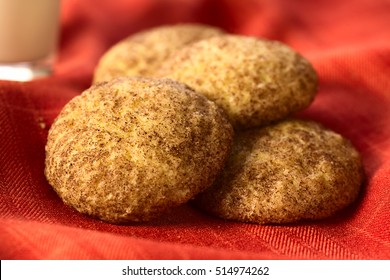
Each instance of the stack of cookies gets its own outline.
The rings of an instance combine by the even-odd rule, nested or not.
[[[293,115],[307,108],[314,99],[317,92],[317,75],[311,64],[303,57],[289,47],[279,42],[239,35],[229,34],[215,27],[196,24],[183,24],[153,28],[133,35],[116,44],[103,55],[94,74],[94,85],[68,103],[54,122],[47,137],[45,174],[49,182],[65,203],[81,212],[111,223],[124,223],[132,221],[147,221],[191,200],[198,208],[223,219],[264,224],[275,224],[295,222],[300,220],[325,218],[348,206],[357,198],[364,176],[360,155],[347,139],[313,121],[294,118]]]

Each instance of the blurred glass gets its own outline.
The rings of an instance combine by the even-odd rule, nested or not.
[[[60,0],[0,0],[0,79],[7,80],[26,81],[50,75],[52,73],[57,44],[59,33],[59,24]]]

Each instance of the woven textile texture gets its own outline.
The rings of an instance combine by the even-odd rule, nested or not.
[[[30,82],[0,81],[0,259],[390,259],[390,13],[390,2],[386,0],[310,0],[241,0],[149,0],[83,1],[63,0],[61,14],[61,34],[54,76]],[[85,216],[64,205],[44,178],[44,150],[48,129],[63,106],[72,98],[91,85],[93,70],[100,56],[112,45],[124,37],[149,27],[180,22],[197,22],[215,25],[233,33],[278,40],[289,45],[310,60],[319,74],[319,90],[316,99],[301,115],[319,122],[350,139],[362,155],[367,179],[358,200],[349,207],[328,219],[280,226],[227,222],[210,216],[189,205],[185,205],[152,222],[122,226],[108,224]]]

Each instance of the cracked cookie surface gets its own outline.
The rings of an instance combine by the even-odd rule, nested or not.
[[[317,76],[314,69],[307,59],[289,47],[279,42],[245,36],[226,34],[199,41],[184,47],[172,54],[156,72],[156,76],[167,77],[180,81],[214,101],[225,110],[234,127],[240,129],[265,125],[284,118],[302,110],[309,106],[313,100],[317,91]]]
[[[171,55],[171,53],[184,46],[197,41],[224,33],[224,31],[218,28],[201,24],[188,24],[167,25],[151,28],[134,34],[124,39],[117,43],[104,53],[95,69],[94,78],[94,83],[110,80],[117,77],[124,76],[153,76],[156,69],[160,67],[163,62]]]
[[[180,83],[169,79],[141,78],[119,78],[111,81],[97,84],[88,89],[70,101],[63,109],[50,128],[46,149],[45,174],[49,182],[64,202],[79,211],[108,222],[118,223],[149,220],[176,206],[186,202],[199,192],[210,186],[223,166],[230,150],[233,134],[233,129],[221,109],[212,102]]]
[[[224,170],[213,186],[197,196],[195,202],[198,207],[212,214],[225,219],[263,224],[296,222],[300,220],[325,218],[344,208],[355,200],[359,192],[364,176],[360,155],[347,139],[315,122],[295,119],[289,119],[267,127],[253,129],[237,133],[230,158]]]

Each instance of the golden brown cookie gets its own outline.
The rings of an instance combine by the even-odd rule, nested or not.
[[[172,52],[186,45],[203,39],[222,34],[223,30],[211,26],[199,24],[179,24],[175,25],[166,25],[153,28],[134,34],[112,46],[101,58],[95,70],[94,77],[94,83],[102,81],[106,81],[119,76],[153,76],[155,69],[159,67]]]
[[[348,205],[356,199],[363,180],[363,169],[359,154],[348,140],[312,121],[289,119],[271,126],[243,131],[236,135],[231,156],[224,170],[213,186],[196,197],[195,201],[198,207],[219,217],[231,220],[263,224],[268,223],[285,223],[294,222],[305,219],[318,219],[327,217]]]
[[[280,42],[259,39],[252,37],[233,35],[221,35],[197,42],[180,49],[168,58],[156,73],[157,76],[169,77],[184,83],[214,101],[225,110],[235,128],[247,128],[264,125],[284,118],[307,107],[313,100],[317,90],[317,76],[315,70],[307,60],[295,51]]]
[[[97,84],[73,99],[64,107],[50,129],[46,149],[45,174],[49,182],[64,202],[81,212],[112,223],[120,223],[130,221],[145,221],[165,212],[169,208],[185,203],[196,194],[210,186],[221,169],[230,150],[233,134],[233,130],[222,110],[209,100],[180,83],[169,79],[139,78],[119,78],[111,81]]]

